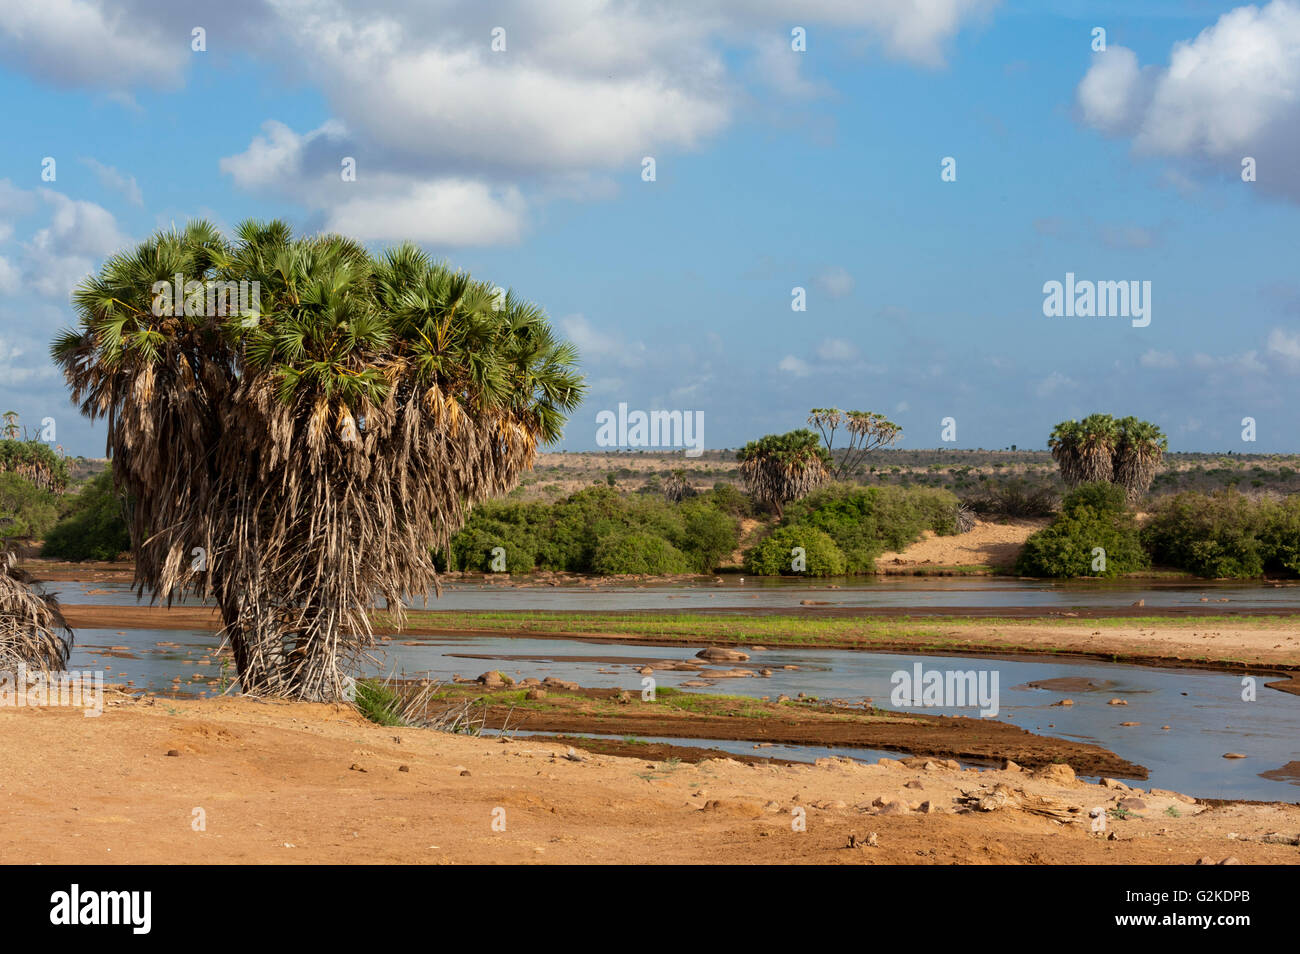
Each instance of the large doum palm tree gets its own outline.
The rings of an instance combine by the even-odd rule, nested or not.
[[[779,518],[783,515],[783,507],[786,502],[804,497],[829,477],[830,454],[822,445],[818,434],[806,429],[801,429],[780,435],[769,435],[745,445],[737,454],[742,481],[753,498],[760,503],[771,506]]]
[[[349,674],[373,643],[370,613],[381,599],[401,624],[403,598],[438,586],[430,551],[444,546],[475,502],[510,489],[533,461],[538,445],[555,441],[583,389],[573,346],[556,339],[542,310],[430,260],[414,246],[400,246],[376,258],[356,243],[334,235],[295,239],[284,223],[243,223],[229,242],[205,221],[161,234],[111,259],[73,293],[80,326],[58,337],[52,349],[84,414],[106,420],[115,481],[129,501],[137,587],[169,602],[184,592],[216,600],[245,692],[332,701],[348,695]],[[227,291],[240,281],[256,292],[232,306]]]
[[[1130,416],[1121,419],[1118,423],[1118,434],[1115,451],[1114,482],[1124,488],[1129,504],[1135,504],[1150,487],[1168,445],[1167,439],[1159,427],[1149,422]]]

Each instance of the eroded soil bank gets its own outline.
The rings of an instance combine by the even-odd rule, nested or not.
[[[753,698],[659,690],[654,701],[642,701],[640,695],[613,689],[559,688],[554,680],[544,688],[527,687],[493,690],[473,685],[443,687],[434,706],[472,700],[486,709],[486,728],[553,733],[584,733],[646,737],[728,740],[837,748],[859,748],[904,752],[920,757],[998,763],[1007,759],[1031,769],[1067,762],[1081,775],[1145,779],[1148,770],[1097,745],[1037,735],[999,720],[898,713],[880,709],[830,705],[809,701],[766,702]]]

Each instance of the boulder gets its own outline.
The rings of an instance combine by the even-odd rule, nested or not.
[[[723,661],[729,662],[734,661],[749,661],[749,655],[739,650],[716,647],[710,647],[697,652],[696,657],[714,662]]]

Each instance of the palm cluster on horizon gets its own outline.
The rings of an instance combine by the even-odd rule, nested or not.
[[[1058,463],[1063,481],[1071,487],[1090,482],[1111,482],[1123,487],[1130,505],[1135,503],[1149,488],[1168,445],[1167,439],[1158,426],[1131,416],[1117,419],[1107,414],[1096,413],[1077,421],[1064,421],[1055,427],[1049,440],[1052,456]]]

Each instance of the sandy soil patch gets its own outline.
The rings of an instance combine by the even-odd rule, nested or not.
[[[977,521],[975,527],[966,534],[939,536],[930,531],[925,531],[923,538],[900,552],[885,553],[876,559],[877,572],[886,573],[926,566],[986,566],[1004,568],[1012,566],[1029,535],[1049,524],[1048,519],[1020,519],[1003,522]]]
[[[832,759],[815,766],[747,765],[726,758],[687,764],[595,755],[540,741],[501,742],[368,724],[346,709],[240,700],[124,702],[92,720],[70,709],[0,710],[0,834],[9,863],[827,863],[1192,863],[1233,857],[1244,863],[1295,863],[1300,849],[1278,841],[1300,833],[1300,807],[1277,805],[1204,805],[1170,793],[1080,783],[1060,767],[1048,772],[963,770],[920,759],[867,766]],[[1091,831],[1091,810],[1108,808],[1107,837]]]

